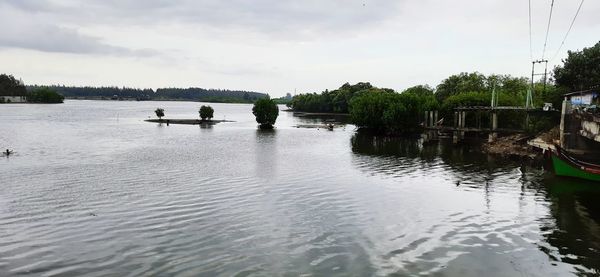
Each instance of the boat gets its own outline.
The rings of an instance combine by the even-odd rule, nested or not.
[[[596,181],[600,181],[600,165],[590,163],[579,160],[570,155],[568,152],[556,145],[555,150],[549,152],[550,157],[552,166],[556,176],[574,177],[587,180]]]

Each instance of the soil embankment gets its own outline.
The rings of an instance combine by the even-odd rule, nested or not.
[[[529,142],[532,141],[538,141],[537,145],[543,144],[544,145],[551,145],[558,139],[558,128],[554,128],[535,137],[522,134],[518,134],[501,137],[492,142],[487,142],[482,145],[482,149],[485,153],[507,157],[513,159],[538,161],[543,159],[543,153],[541,148],[532,146]]]
[[[191,125],[210,124],[214,124],[226,122],[234,122],[236,121],[224,120],[211,120],[191,119],[147,119],[146,122],[158,123],[175,124]]]

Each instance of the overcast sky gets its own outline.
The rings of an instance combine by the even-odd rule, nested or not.
[[[427,84],[434,86],[451,74],[470,71],[528,76],[531,72],[528,19],[528,0],[463,0],[459,1],[407,0],[104,0],[0,0],[0,73],[10,73],[30,84],[103,85],[139,87],[191,87],[241,89],[265,92],[277,97],[291,91],[310,92],[336,88],[347,82],[367,81],[377,86],[401,90],[414,85]],[[567,51],[592,46],[600,40],[600,0],[587,0],[565,44],[550,65],[559,64]],[[545,57],[552,59],[557,51],[580,2],[576,0],[556,0]],[[541,58],[551,0],[531,0],[533,7],[533,38],[534,58]]]

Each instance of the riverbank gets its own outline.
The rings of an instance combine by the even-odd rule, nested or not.
[[[481,148],[484,153],[506,157],[511,159],[539,161],[543,160],[543,151],[548,148],[552,148],[553,144],[557,142],[559,135],[559,131],[557,127],[533,137],[523,134],[518,134],[501,137],[498,138],[492,142],[487,142],[483,144]]]
[[[199,125],[203,124],[212,125],[219,123],[231,122],[235,122],[236,121],[224,120],[211,120],[191,119],[148,119],[143,121],[154,123],[176,124],[187,125]]]
[[[309,116],[337,116],[348,117],[351,115],[347,113],[321,113],[307,112],[295,111],[291,109],[282,110],[285,112],[292,112],[294,116],[302,117]]]
[[[532,137],[521,134],[517,134],[498,138],[492,142],[487,142],[482,145],[481,148],[484,153],[500,156],[516,160],[531,160],[535,161],[543,159],[543,156],[541,151],[527,144],[527,143]]]

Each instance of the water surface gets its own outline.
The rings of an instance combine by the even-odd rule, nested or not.
[[[0,276],[383,276],[389,275],[480,276],[559,276],[600,274],[600,185],[552,177],[540,168],[524,166],[477,153],[472,147],[452,147],[443,143],[425,146],[413,140],[375,137],[356,133],[353,126],[332,130],[294,128],[298,124],[318,123],[321,119],[299,118],[281,111],[274,131],[258,131],[249,104],[214,104],[215,118],[237,121],[208,127],[143,123],[156,107],[163,107],[168,118],[197,118],[200,103],[174,102],[67,101],[64,105],[0,105],[0,148],[14,148],[16,155],[0,159]]]

